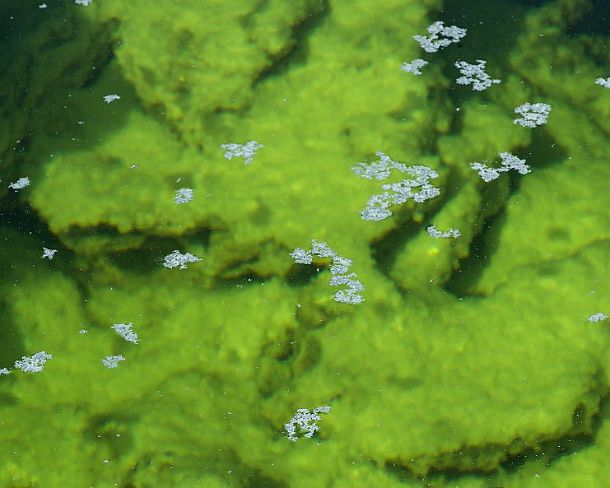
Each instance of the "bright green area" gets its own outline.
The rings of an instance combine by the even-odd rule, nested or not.
[[[0,487],[424,487],[605,487],[610,446],[609,408],[610,322],[588,323],[587,316],[610,309],[607,273],[610,253],[609,137],[610,91],[592,83],[610,62],[603,33],[582,31],[581,25],[596,14],[586,0],[558,0],[525,11],[521,2],[502,0],[488,14],[473,1],[443,17],[440,0],[371,2],[363,0],[267,2],[96,0],[89,7],[28,2],[0,7],[12,63],[4,65],[0,142],[3,184],[29,174],[32,187],[3,197],[0,344],[0,368],[43,349],[55,356],[38,375],[14,371],[0,380]],[[425,164],[440,172],[438,199],[394,208],[392,219],[366,223],[359,215],[369,196],[380,192],[380,183],[357,178],[349,169],[359,161],[372,160],[377,150],[408,164]],[[308,248],[312,239],[326,241],[339,254],[353,259],[352,270],[366,286],[364,304],[352,306],[334,303],[327,262],[316,261],[316,267],[294,266],[289,254],[296,247]],[[463,44],[430,56],[410,38],[439,18],[469,28]],[[507,174],[484,184],[468,163],[493,159],[501,150],[517,153],[533,167],[530,175]],[[480,94],[454,85],[453,61],[483,58],[499,84]],[[314,438],[288,442],[281,430],[296,409],[330,405]],[[514,106],[530,101],[550,103],[553,111],[546,126],[527,130],[512,124]],[[220,144],[253,140],[264,144],[251,165],[224,159]],[[162,257],[176,248],[203,258],[184,271],[162,268]],[[141,343],[129,345],[109,328],[116,322],[133,322]],[[433,240],[425,230],[430,224],[461,229],[459,240]],[[431,61],[420,77],[400,71],[399,65],[419,56]],[[194,188],[194,201],[175,206],[173,193],[180,187]],[[127,357],[116,369],[105,369],[99,360],[113,353]],[[60,249],[53,261],[41,260],[42,245]],[[122,98],[107,105],[101,98],[113,92]]]

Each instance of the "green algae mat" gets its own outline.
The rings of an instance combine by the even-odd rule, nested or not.
[[[3,0],[0,11],[0,488],[176,487],[229,488],[457,488],[610,487],[610,286],[610,23],[604,2],[589,0],[386,0]]]

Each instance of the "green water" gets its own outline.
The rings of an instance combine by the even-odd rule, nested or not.
[[[604,2],[593,0],[518,1],[364,0],[155,0],[96,0],[81,6],[70,0],[3,0],[0,4],[0,369],[0,460],[0,488],[53,487],[439,488],[608,487],[610,320],[602,320],[610,311],[610,87],[609,23]],[[528,128],[518,124],[517,106],[547,103],[550,112]],[[416,59],[426,60],[419,75],[400,67]],[[458,61],[476,66],[462,82]],[[430,34],[438,20],[449,30]]]

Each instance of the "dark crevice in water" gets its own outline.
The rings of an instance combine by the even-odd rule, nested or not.
[[[583,34],[588,36],[595,35],[606,37],[610,37],[610,3],[606,0],[589,0],[590,7],[584,10],[581,18],[575,23],[566,29],[567,36],[575,37]]]
[[[42,23],[46,22],[48,15],[47,9],[40,9],[36,8],[34,2],[26,2],[22,0],[3,0],[0,4],[0,45],[1,51],[0,58],[0,67],[4,67],[6,63],[11,63],[10,55],[8,57],[5,47],[1,44],[14,41],[18,43],[31,31],[36,31]],[[68,9],[64,2],[61,2],[53,9],[63,16]]]
[[[287,273],[286,278],[286,285],[296,288],[302,288],[308,285],[318,274],[322,268],[328,268],[330,264],[322,266],[314,264],[309,265],[301,264],[294,264]]]
[[[543,6],[547,4],[552,4],[558,0],[507,0],[507,3],[521,6],[525,8],[538,8]]]
[[[239,458],[238,454],[230,446],[228,440],[213,442],[209,445],[205,445],[189,440],[189,432],[181,432],[182,444],[178,450],[158,448],[143,452],[138,458],[133,460],[121,485],[124,488],[133,488],[152,485],[142,484],[141,479],[155,479],[155,486],[175,486],[176,473],[181,473],[181,479],[186,481],[189,486],[231,486],[247,488],[286,488],[290,486],[284,481],[273,478]],[[185,451],[184,445],[189,447],[190,451]],[[202,463],[202,459],[206,459],[206,463]]]
[[[436,214],[442,210],[458,193],[460,178],[457,172],[450,170],[443,188],[443,202],[434,200],[427,206],[418,203],[415,211],[422,212],[423,218],[414,221],[414,208],[391,207],[396,219],[396,225],[385,233],[372,241],[370,245],[371,255],[377,266],[378,270],[390,280],[395,281],[391,274],[395,263],[399,256],[414,238],[424,232]],[[411,201],[407,206],[413,205]]]
[[[423,223],[416,223],[412,221],[412,211],[401,211],[400,207],[392,207],[393,213],[398,213],[396,226],[374,240],[370,243],[371,254],[380,272],[391,280],[390,273],[399,254],[412,238],[413,239],[421,230]]]
[[[517,471],[531,461],[542,461],[547,468],[562,458],[586,449],[594,445],[598,434],[603,424],[604,419],[602,414],[610,405],[610,394],[606,393],[599,399],[599,409],[593,414],[588,414],[585,404],[580,404],[574,411],[571,431],[556,438],[544,440],[534,447],[529,447],[521,452],[507,457],[505,461],[500,464],[507,473]]]
[[[566,432],[553,435],[540,434],[540,440],[529,443],[516,437],[507,445],[491,444],[478,447],[468,446],[446,453],[440,453],[432,460],[411,459],[410,463],[397,459],[391,459],[386,462],[385,469],[395,477],[405,481],[418,481],[434,485],[435,481],[458,482],[466,478],[477,478],[489,480],[491,486],[502,486],[492,484],[499,474],[509,475],[523,469],[531,463],[548,467],[562,458],[582,451],[594,445],[610,405],[610,398],[600,372],[595,372],[593,381],[594,386],[590,394],[598,397],[590,413],[582,402],[573,411],[571,428]]]
[[[95,415],[89,418],[87,424],[81,432],[85,442],[95,441],[98,446],[102,445],[112,454],[114,458],[119,458],[132,450],[134,446],[133,432],[132,425],[138,421],[133,415],[128,416],[116,412],[108,414],[103,414]]]
[[[43,221],[32,208],[19,202],[17,193],[11,191],[1,199],[0,220],[0,228],[5,229],[11,229],[24,236],[34,236],[45,239],[56,239]],[[28,191],[27,189],[21,191]]]
[[[145,238],[143,243],[136,248],[118,252],[112,252],[108,254],[110,261],[124,271],[138,275],[149,275],[159,270],[162,265],[164,256],[168,255],[176,249],[181,250],[183,246],[178,238],[166,237],[149,236]]]
[[[542,126],[532,131],[532,138],[530,144],[525,148],[521,152],[518,156],[526,159],[527,164],[533,169],[531,170],[546,168],[558,165],[566,161],[569,156],[568,150],[564,147]]]
[[[0,258],[0,269],[2,269],[2,283],[3,287],[19,286],[23,281],[31,278],[48,264],[42,258],[42,246],[59,249],[65,255],[59,260],[63,265],[69,258],[69,253],[49,230],[46,225],[30,207],[19,202],[15,193],[11,191],[1,200],[0,219],[0,244],[4,250]],[[13,319],[12,308],[4,296],[0,296],[0,368],[12,368],[15,360],[27,354],[23,341],[23,337],[18,323]]]
[[[258,284],[266,283],[268,279],[260,276],[255,273],[251,272],[247,272],[231,278],[226,278],[224,279],[220,277],[216,281],[213,288],[218,288],[223,289],[236,287],[238,288],[242,288]]]
[[[501,229],[505,220],[505,216],[504,211],[484,219],[478,234],[474,236],[470,243],[468,255],[466,258],[460,260],[458,266],[444,285],[443,289],[449,293],[459,298],[466,298],[470,296],[475,296],[472,291],[485,270],[497,246]]]
[[[438,16],[439,20],[443,20],[446,25],[456,25],[467,30],[467,34],[458,44],[454,44],[440,51],[445,59],[462,59],[471,63],[476,59],[490,60],[490,64],[496,64],[500,59],[505,59],[514,48],[517,37],[522,31],[521,26],[528,9],[506,0],[495,0],[483,2],[479,0],[464,0],[457,2],[445,2]]]
[[[28,275],[29,269],[48,266],[50,272],[63,274],[76,288],[80,297],[80,303],[86,303],[90,296],[89,285],[83,275],[82,261],[78,260],[75,251],[65,246],[63,242],[49,230],[46,224],[32,208],[19,203],[6,205],[9,197],[2,200],[4,208],[0,213],[0,240],[4,241],[5,245],[13,250],[10,258],[19,265],[5,267],[4,282],[11,282],[10,272],[14,274],[15,284]],[[58,251],[51,262],[42,257],[43,247]],[[16,335],[11,335],[11,341],[5,342],[0,331],[0,344],[15,342]],[[15,249],[19,249],[20,257],[16,256]],[[0,346],[0,360],[2,359],[1,344]]]
[[[252,472],[252,474],[245,479],[243,487],[248,488],[288,488],[288,483],[284,481],[274,479],[265,475],[260,471],[257,470]]]
[[[256,255],[250,257],[238,259],[232,262],[221,270],[218,271],[214,279],[213,287],[219,289],[224,289],[233,287],[237,287],[241,288],[258,284],[264,284],[274,277],[271,275],[264,276],[257,271],[260,267],[261,255]]]
[[[0,369],[4,368],[11,369],[16,359],[26,355],[26,351],[22,335],[18,326],[12,318],[11,307],[0,297]],[[12,396],[8,395],[5,399],[0,392],[0,405],[6,404]]]
[[[453,44],[433,55],[435,64],[439,64],[446,79],[450,81],[450,87],[442,92],[452,101],[454,106],[462,107],[471,97],[482,101],[488,100],[488,95],[485,91],[481,92],[474,91],[468,86],[460,86],[453,82],[461,75],[453,63],[459,60],[474,63],[479,59],[487,61],[486,71],[494,78],[502,78],[502,74],[513,70],[505,68],[508,56],[516,44],[518,35],[522,32],[522,23],[527,10],[505,0],[482,2],[478,0],[467,0],[458,2],[446,2],[438,15],[438,19],[443,21],[447,25],[453,25],[467,29],[467,34],[459,43]]]
[[[112,39],[114,33],[118,28],[120,24],[116,21],[107,23],[107,28],[97,34],[97,37],[94,41],[100,48],[94,52],[91,65],[85,67],[88,72],[83,81],[82,88],[90,88],[94,86],[96,82],[100,79],[105,70],[112,62],[115,58],[116,41]]]
[[[298,382],[299,378],[315,368],[320,362],[323,356],[323,347],[321,341],[307,330],[302,328],[296,329],[289,329],[285,330],[283,337],[275,339],[264,347],[257,362],[257,388],[263,398],[269,398],[276,395],[278,391],[290,389],[294,382]]]
[[[459,265],[445,284],[444,289],[455,296],[461,298],[472,296],[472,291],[476,283],[485,270],[497,248],[501,231],[506,218],[505,207],[511,196],[517,195],[521,186],[528,175],[521,175],[512,171],[505,175],[501,175],[501,178],[508,178],[508,192],[504,202],[496,213],[484,219],[479,232],[473,238],[470,244],[468,256],[459,261]],[[567,161],[568,153],[560,144],[556,142],[543,127],[534,132],[532,141],[528,147],[513,153],[518,157],[525,160],[533,171],[562,164]],[[493,182],[484,187],[484,192],[494,192],[495,184]]]
[[[506,206],[509,202],[510,197],[519,193],[519,190],[523,182],[523,178],[527,178],[527,175],[522,175],[515,171],[513,169],[507,173],[501,176],[508,178],[508,192],[504,206]],[[518,157],[520,159],[525,160],[525,164],[529,165],[531,172],[533,165],[531,164],[534,160],[528,150],[516,150],[511,153]],[[535,161],[536,167],[538,162],[539,161]]]
[[[46,259],[42,258],[43,247],[59,250],[57,254],[53,259],[53,268],[69,276],[71,271],[70,263],[75,254],[61,242],[49,229],[47,225],[31,207],[16,200],[11,200],[16,197],[12,192],[1,199],[0,222],[0,239],[4,241],[4,245],[13,251],[7,256],[12,262],[4,266],[4,282],[12,281],[11,274],[15,274],[13,279],[18,280],[23,276],[28,276],[28,269],[48,264]]]
[[[309,55],[308,39],[312,32],[316,30],[330,14],[330,3],[326,0],[320,1],[320,7],[297,21],[292,27],[291,42],[287,43],[285,49],[271,58],[271,64],[263,69],[258,75],[254,81],[253,86],[263,82],[269,78],[280,76],[296,65],[305,64]]]
[[[164,257],[176,250],[184,252],[185,247],[189,247],[184,243],[193,242],[208,248],[212,230],[206,228],[202,228],[186,233],[178,237],[147,235],[142,243],[131,249],[120,251],[108,252],[109,260],[122,270],[139,275],[146,275],[151,274],[159,270],[163,263]],[[138,238],[139,232],[126,233],[120,233],[112,227],[102,229],[99,225],[92,233],[97,236],[103,230],[105,234],[123,238],[131,236]]]
[[[294,378],[292,367],[297,351],[295,337],[295,332],[292,328],[285,332],[284,336],[276,339],[272,342],[266,344],[262,349],[257,361],[256,370],[256,379],[257,389],[262,398],[266,399],[272,397],[280,390],[285,388]]]
[[[460,480],[466,478],[472,479],[473,478],[493,480],[495,474],[480,468],[473,467],[469,469],[450,467],[439,469],[432,467],[424,474],[418,472],[418,469],[412,466],[408,466],[405,462],[398,459],[388,459],[384,465],[384,470],[394,478],[403,482],[422,484],[424,486],[436,486],[440,478],[444,481],[450,480]],[[462,449],[455,453],[449,453],[454,455],[456,460],[459,458],[460,462],[468,462],[467,458],[473,458],[476,454],[473,449]],[[414,458],[412,461],[417,462]]]

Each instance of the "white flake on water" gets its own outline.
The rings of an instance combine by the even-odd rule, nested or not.
[[[132,328],[134,323],[116,323],[118,324],[113,324],[112,329],[120,336],[126,341],[130,342],[134,344],[138,344],[139,339],[137,334]]]
[[[490,167],[483,163],[471,163],[471,168],[477,171],[482,179],[487,182],[497,179],[502,172],[507,172],[511,170],[514,170],[523,175],[527,174],[531,171],[525,161],[510,153],[506,152],[499,153],[501,160],[501,167]]]
[[[405,63],[401,64],[400,68],[404,71],[416,75],[420,75],[422,74],[421,70],[424,66],[428,64],[428,62],[422,59],[418,58],[409,63]]]
[[[365,208],[360,214],[363,220],[377,221],[384,220],[392,215],[391,206],[403,204],[411,199],[419,204],[440,194],[440,190],[431,184],[430,180],[438,177],[438,173],[430,168],[420,165],[409,166],[395,161],[382,152],[377,152],[378,160],[371,163],[358,163],[352,169],[355,174],[366,179],[382,180],[388,178],[393,170],[397,170],[408,175],[408,177],[396,183],[381,185],[384,193],[376,195],[370,197]]]
[[[466,34],[467,30],[456,26],[445,26],[442,21],[436,21],[427,28],[429,36],[417,35],[412,36],[419,44],[422,49],[429,53],[433,53],[450,45],[450,44],[459,42]]]
[[[587,320],[592,323],[595,323],[607,320],[609,316],[605,313],[601,312],[589,316]]]
[[[284,426],[285,434],[288,439],[294,442],[297,440],[299,435],[301,435],[306,438],[311,438],[319,428],[317,422],[321,420],[320,413],[327,413],[331,410],[331,406],[321,406],[311,410],[303,408],[297,410],[293,416]]]
[[[477,64],[471,64],[464,61],[458,61],[454,64],[460,71],[462,76],[456,79],[456,83],[462,85],[472,85],[472,89],[476,91],[483,91],[495,84],[501,83],[501,80],[497,79],[492,79],[485,71],[486,61],[482,60],[477,60]]]
[[[43,251],[42,258],[46,258],[50,260],[52,260],[54,256],[58,251],[55,249],[51,249],[44,247],[43,246]]]
[[[439,231],[434,225],[430,225],[427,229],[429,235],[434,238],[453,238],[457,239],[457,238],[461,237],[461,232],[457,229],[451,228],[446,231]]]
[[[515,108],[514,112],[521,116],[513,121],[514,123],[523,127],[532,128],[546,124],[551,109],[550,105],[543,103],[533,103],[535,104],[526,103]]]
[[[605,88],[606,88],[610,89],[610,77],[606,78],[602,78],[600,77],[595,80],[595,82],[596,84]]]
[[[180,269],[186,269],[188,264],[197,262],[201,260],[201,258],[199,258],[190,253],[181,253],[177,250],[174,250],[173,252],[165,256],[164,259],[163,266],[169,269],[179,268]]]
[[[116,368],[118,367],[118,363],[125,360],[124,356],[120,355],[111,355],[104,357],[101,361],[103,365],[107,368],[111,369]]]
[[[189,188],[181,188],[177,190],[175,194],[174,199],[175,204],[184,204],[189,202],[193,200],[194,194],[193,190]]]
[[[340,303],[349,304],[357,304],[362,303],[364,299],[361,294],[365,289],[364,285],[359,281],[357,275],[349,272],[353,260],[338,255],[324,242],[312,240],[312,246],[310,252],[301,248],[297,248],[290,254],[295,263],[308,265],[313,263],[314,256],[321,258],[331,258],[331,263],[330,270],[331,278],[330,282],[331,286],[344,286],[345,288],[336,292],[334,296],[334,300]]]
[[[34,373],[41,372],[44,368],[45,364],[48,360],[52,359],[52,355],[48,354],[44,351],[36,353],[29,357],[23,356],[21,360],[15,361],[14,367],[21,370],[25,372],[30,372]]]
[[[30,185],[30,181],[29,177],[21,177],[16,181],[8,185],[8,187],[16,191],[23,189]]]
[[[110,103],[121,98],[118,94],[110,94],[102,97],[103,99],[106,103]]]
[[[251,164],[258,150],[265,146],[253,140],[243,144],[234,143],[224,144],[220,146],[225,152],[224,157],[229,160],[235,158],[244,158],[246,164]]]

